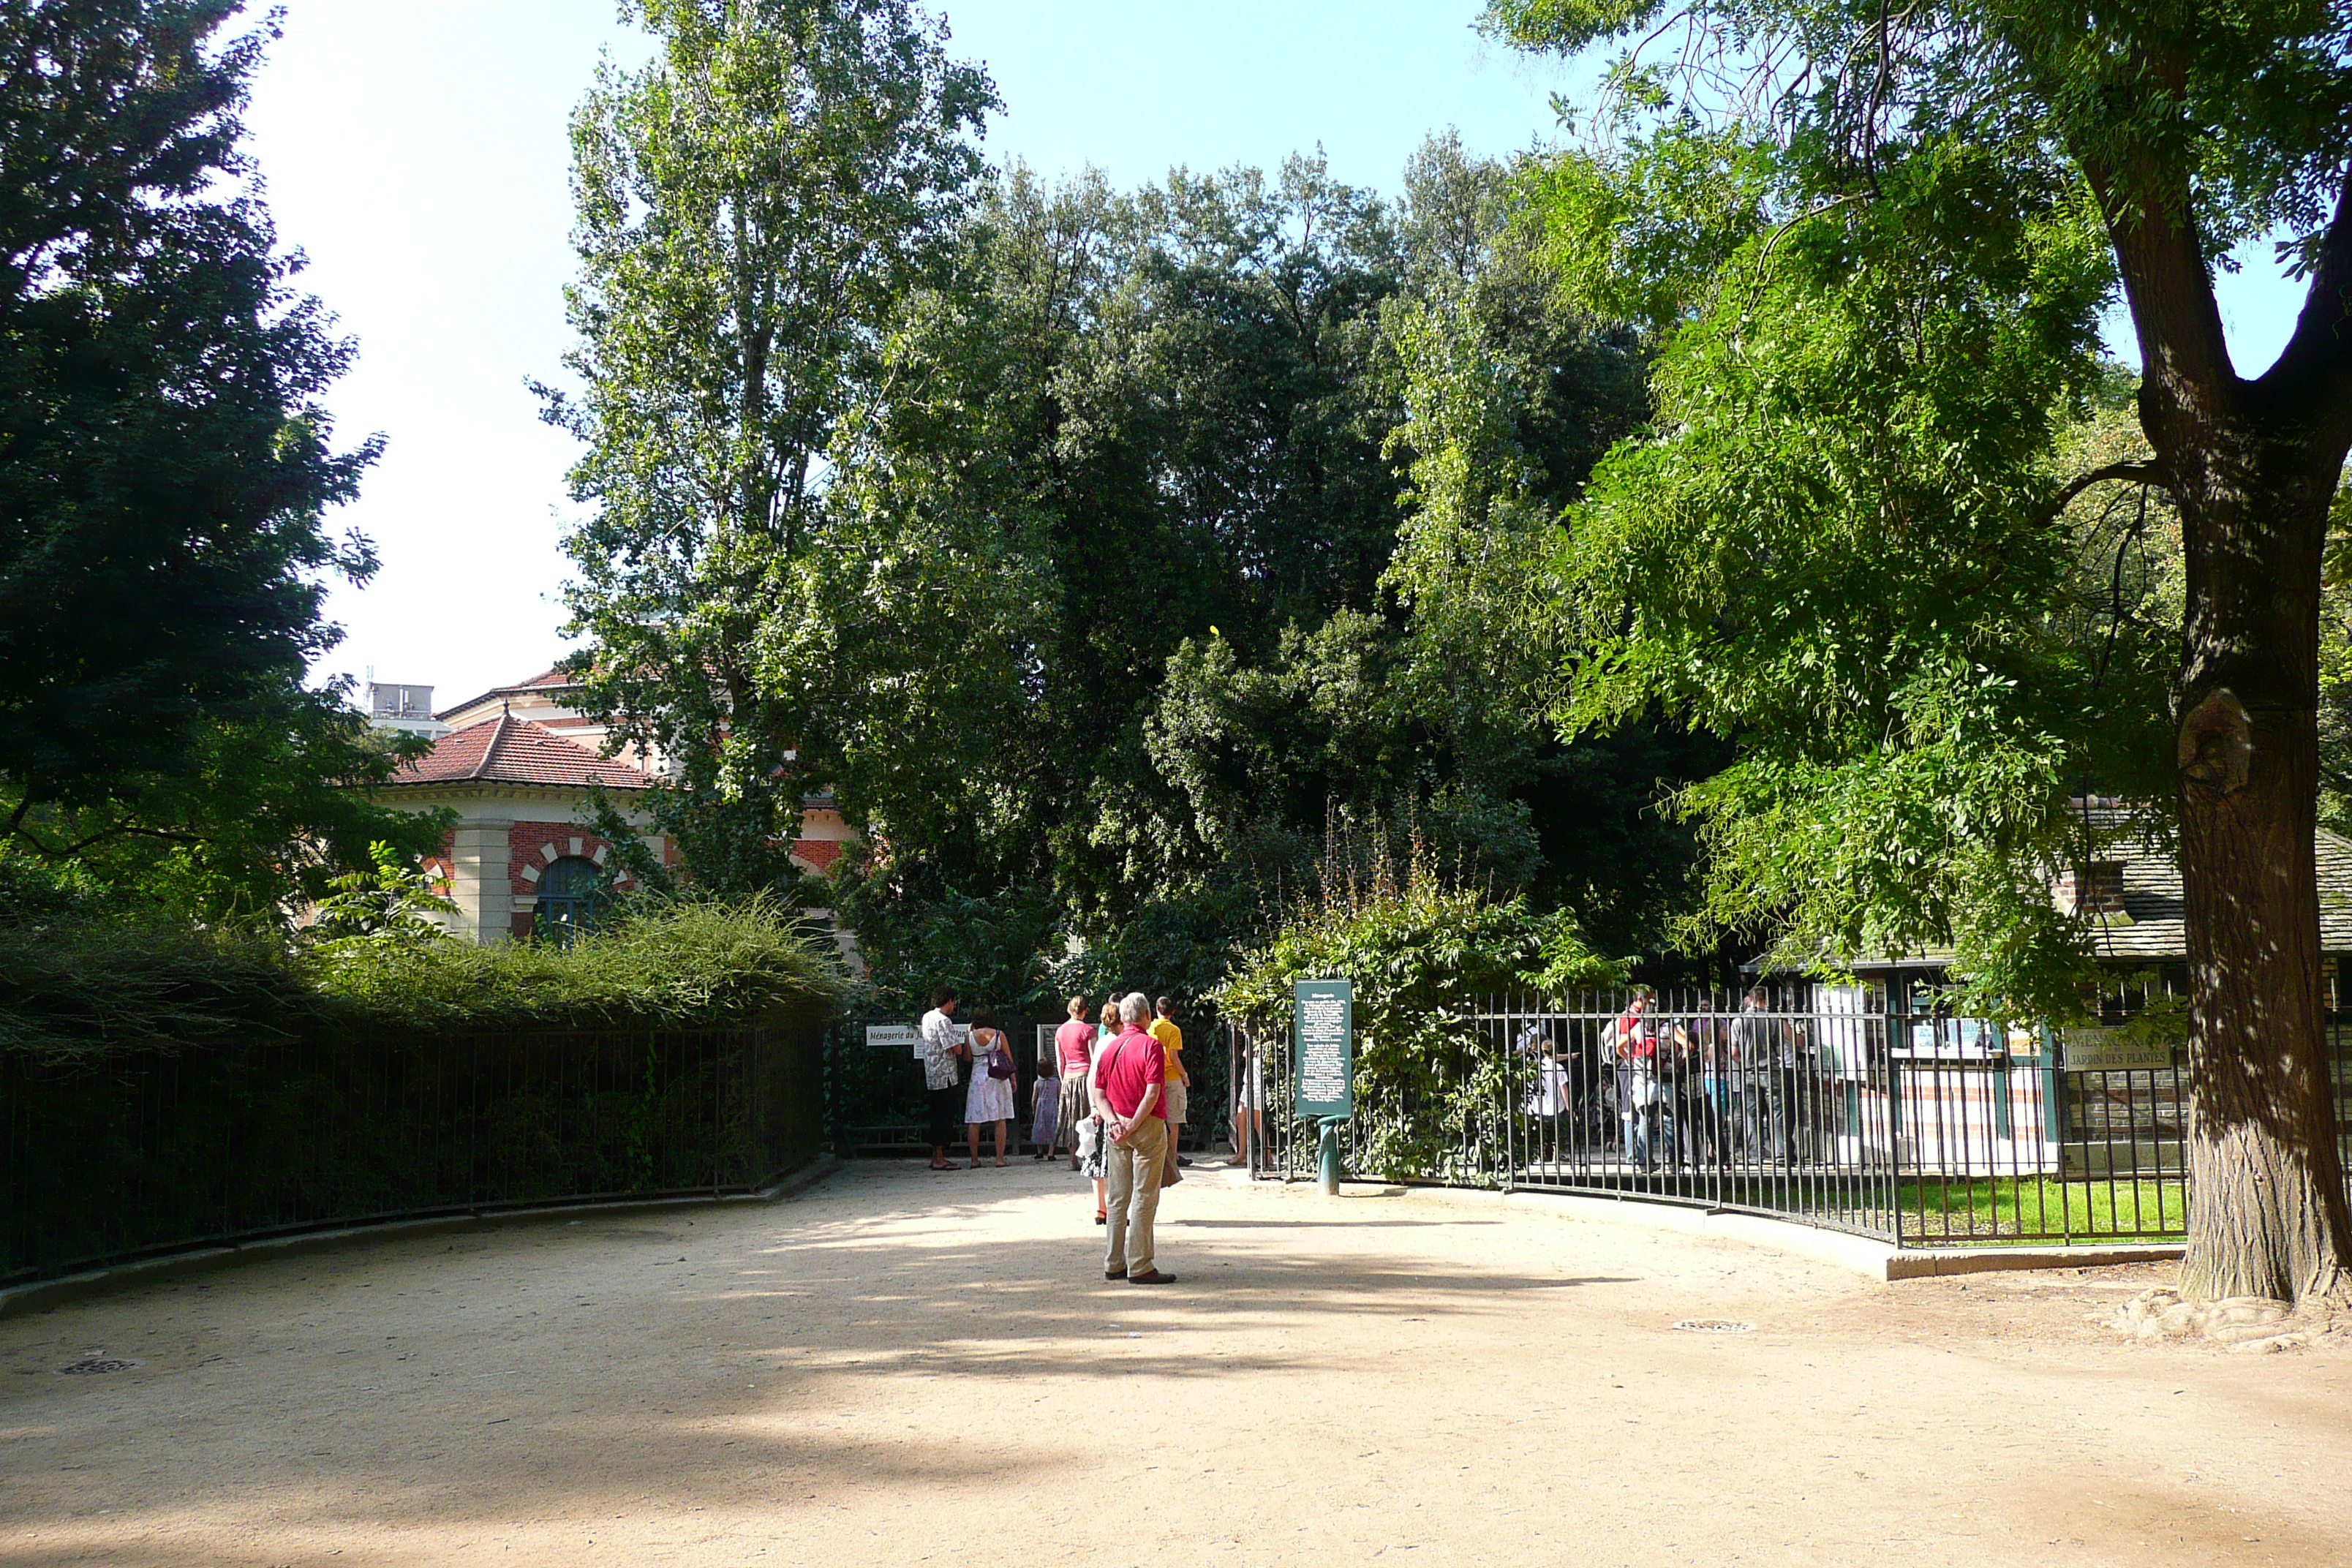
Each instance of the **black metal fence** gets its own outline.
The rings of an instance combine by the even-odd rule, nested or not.
[[[869,1025],[882,1030],[913,1028],[911,1018],[878,1016],[854,1020],[838,1030],[827,1058],[827,1121],[835,1152],[847,1158],[856,1154],[911,1153],[926,1150],[927,1116],[924,1071],[911,1047],[885,1033],[888,1044],[867,1045]],[[1184,1062],[1192,1082],[1180,1137],[1184,1149],[1208,1149],[1223,1133],[1232,1103],[1230,1089],[1231,1059],[1224,1026],[1213,1017],[1179,1018],[1186,1037]],[[1055,1074],[1049,1041],[1066,1016],[998,1013],[996,1025],[1006,1033],[1016,1060],[1015,1115],[1008,1134],[1008,1148],[1024,1143],[1032,1130],[1034,1086],[1040,1073]],[[968,1090],[971,1067],[966,1063],[961,1075]],[[958,1139],[966,1140],[969,1133],[959,1124]]]
[[[1855,990],[1805,1007],[1741,1011],[1738,1001],[1707,994],[1662,998],[1635,1017],[1624,994],[1491,999],[1461,1018],[1452,1058],[1387,1080],[1359,1067],[1357,1115],[1341,1134],[1344,1169],[1365,1179],[1577,1193],[1766,1214],[1920,1247],[2021,1241],[2158,1241],[2186,1236],[2187,1052],[2124,1037],[2059,1039],[2054,1034],[1937,1015],[1877,1011]],[[1247,1152],[1254,1176],[1290,1181],[1313,1178],[1318,1131],[1294,1115],[1296,1083],[1287,1030],[1234,1028],[1226,1044],[1264,1110]],[[2341,1017],[2329,1027],[2339,1122],[2352,1163],[2352,1029]]]
[[[167,1251],[370,1221],[601,1198],[723,1194],[758,1189],[816,1154],[823,1145],[824,1024],[702,1032],[620,1031],[252,1043],[231,1048],[125,1051],[59,1065],[0,1054],[0,1283],[11,1284]]]

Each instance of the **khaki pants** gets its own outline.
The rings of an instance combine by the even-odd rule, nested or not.
[[[1153,1226],[1159,1198],[1162,1161],[1170,1145],[1165,1123],[1156,1116],[1148,1116],[1135,1125],[1125,1142],[1112,1143],[1108,1154],[1106,1273],[1124,1269],[1130,1275],[1150,1272],[1154,1267]]]
[[[1178,1172],[1180,1132],[1188,1110],[1187,1085],[1171,1080],[1163,1085],[1168,1116],[1168,1136],[1161,1178],[1162,1186],[1172,1185],[1181,1180]]]

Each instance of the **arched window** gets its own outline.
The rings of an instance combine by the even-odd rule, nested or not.
[[[604,891],[603,870],[593,859],[569,855],[549,865],[538,882],[534,925],[541,939],[567,944],[579,931],[593,928]]]

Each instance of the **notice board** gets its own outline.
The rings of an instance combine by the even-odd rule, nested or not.
[[[1352,1117],[1352,983],[1346,980],[1299,981],[1295,987],[1294,1038],[1297,1063],[1297,1113],[1302,1117]]]

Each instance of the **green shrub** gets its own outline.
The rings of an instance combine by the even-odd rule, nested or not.
[[[1530,986],[1549,991],[1619,982],[1624,967],[1590,952],[1567,913],[1536,914],[1522,896],[1499,903],[1475,889],[1452,886],[1416,862],[1401,881],[1383,868],[1335,887],[1327,878],[1325,897],[1297,905],[1268,943],[1243,955],[1215,999],[1224,1015],[1259,1031],[1287,1030],[1297,980],[1349,979],[1355,994],[1356,1163],[1360,1173],[1412,1178],[1454,1174],[1454,1152],[1500,1136],[1500,1126],[1488,1126],[1502,1103],[1500,1045],[1485,1037],[1471,1019],[1481,999]]]
[[[770,897],[743,903],[648,900],[621,905],[602,926],[565,944],[526,942],[484,948],[459,942],[389,942],[363,936],[315,944],[310,966],[320,990],[344,1016],[425,1028],[701,1027],[772,1021],[833,1008],[846,997],[850,986],[825,934]]]
[[[159,916],[62,916],[0,926],[0,1049],[47,1058],[66,1058],[108,1049],[219,1046],[255,1037],[292,1037],[325,1022],[323,1004],[281,939],[269,932],[197,930]]]
[[[743,903],[643,901],[619,910],[607,926],[565,947],[525,942],[484,949],[388,924],[368,934],[289,943],[275,930],[205,930],[62,900],[25,897],[0,910],[0,1049],[56,1060],[115,1049],[205,1047],[251,1039],[305,1037],[329,1042],[360,1034],[625,1027],[719,1027],[807,1016],[836,1008],[850,988],[828,938],[770,899]]]

